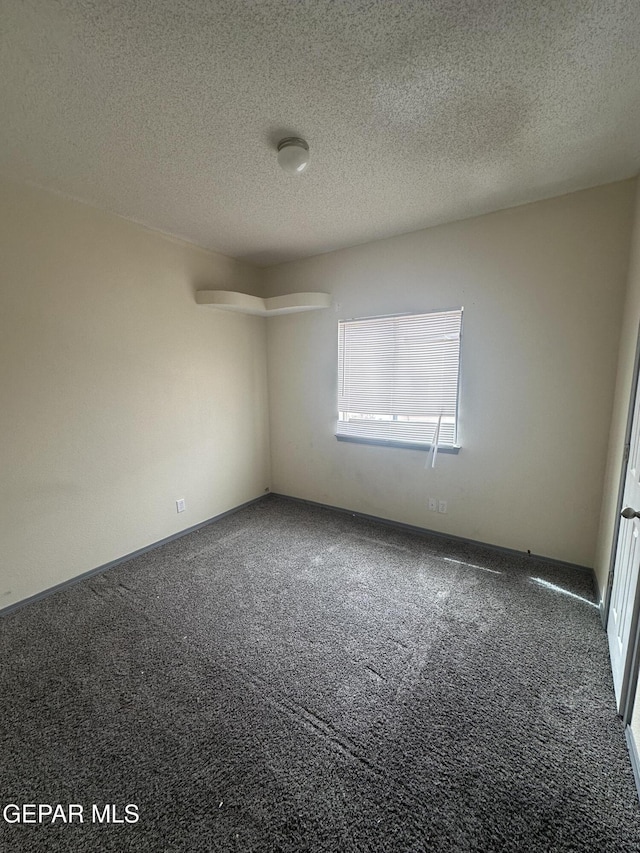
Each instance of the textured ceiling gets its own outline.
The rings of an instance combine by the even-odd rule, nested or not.
[[[0,0],[0,172],[74,197],[195,243],[261,264],[297,258],[631,176],[640,171],[640,2],[633,0],[266,0]],[[292,179],[277,168],[275,145],[285,135],[302,135],[311,145],[311,161],[306,174]]]

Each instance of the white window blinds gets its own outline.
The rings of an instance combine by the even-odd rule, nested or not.
[[[437,431],[439,447],[456,446],[456,438],[462,309],[418,315],[380,317],[339,322],[338,437],[409,444],[432,445]]]

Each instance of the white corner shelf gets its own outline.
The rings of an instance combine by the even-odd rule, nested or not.
[[[331,294],[318,292],[299,293],[267,298],[262,298],[239,292],[212,290],[196,291],[196,302],[200,305],[206,305],[217,309],[260,316],[273,316],[327,308],[331,306]]]

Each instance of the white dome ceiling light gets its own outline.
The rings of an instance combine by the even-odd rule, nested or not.
[[[307,167],[309,160],[309,145],[305,140],[295,137],[288,137],[281,140],[278,144],[277,149],[278,153],[277,157],[279,166],[289,175],[297,175],[302,173]]]

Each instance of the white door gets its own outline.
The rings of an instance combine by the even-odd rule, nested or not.
[[[640,479],[640,393],[636,393],[627,460],[623,499],[623,510],[620,522],[607,629],[616,698],[618,709],[622,713],[629,684],[632,649],[630,645],[635,637],[638,614],[637,598],[640,563]]]

